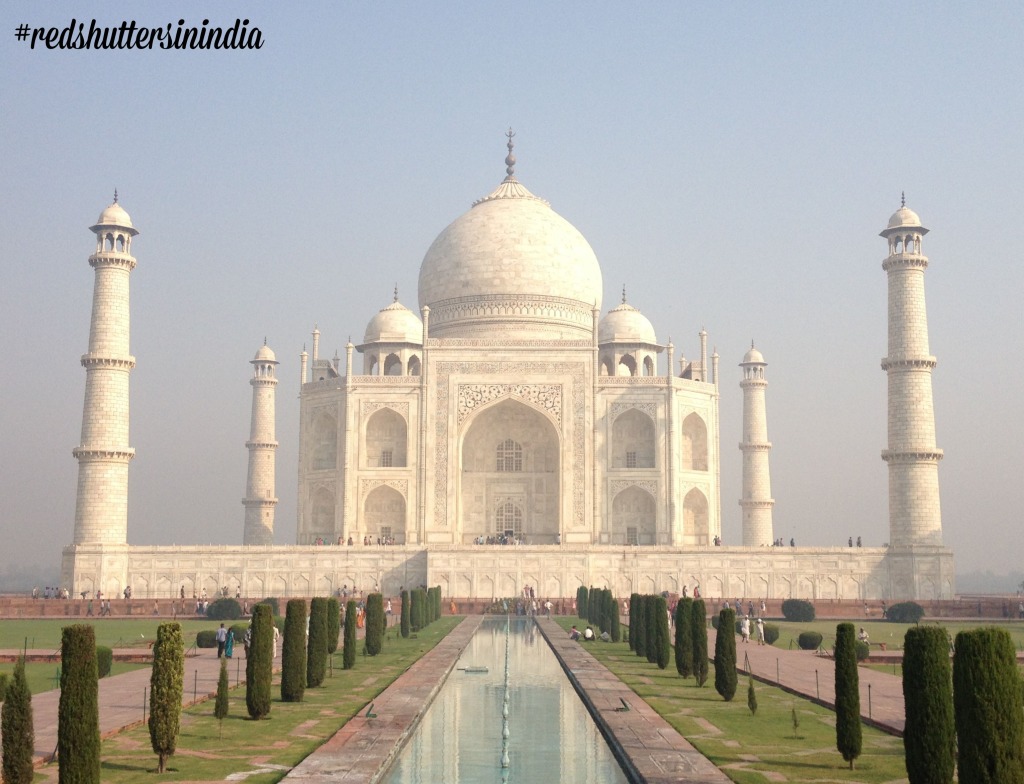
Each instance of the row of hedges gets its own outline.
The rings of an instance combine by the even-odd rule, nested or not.
[[[896,603],[887,609],[885,619],[895,623],[919,623],[925,612],[921,605],[912,601]],[[800,599],[787,599],[782,604],[782,612],[785,619],[790,622],[807,623],[815,620],[815,608],[811,602]]]

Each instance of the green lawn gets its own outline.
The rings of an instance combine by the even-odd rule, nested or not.
[[[103,645],[114,648],[121,647],[145,647],[155,640],[158,625],[172,619],[155,617],[134,618],[78,618],[34,620],[10,619],[0,620],[0,649],[21,649],[27,642],[28,648],[59,651],[61,640],[62,627],[78,623],[88,623],[94,626],[98,645]],[[219,621],[189,619],[177,619],[182,626],[187,647],[194,642],[196,632],[203,629],[217,629]]]
[[[808,623],[794,623],[768,618],[769,623],[777,624],[780,628],[780,636],[774,647],[798,649],[797,638],[802,631],[817,631],[823,635],[823,646],[830,649],[834,643],[836,628],[841,619],[818,620]],[[913,624],[899,624],[881,620],[877,618],[870,620],[853,618],[849,620],[858,630],[862,627],[866,630],[872,643],[885,642],[889,650],[902,650],[905,632]],[[996,626],[1009,632],[1017,650],[1024,650],[1024,622],[986,619],[979,619],[979,621],[961,620],[926,621],[921,624],[945,627],[953,639],[959,631],[986,626]]]
[[[56,688],[58,684],[57,680],[59,671],[59,663],[28,662],[26,666],[26,675],[29,688],[32,694],[36,694]],[[111,676],[150,666],[145,664],[113,662]],[[0,663],[0,673],[6,673],[13,674],[15,663]]]
[[[625,643],[608,643],[587,647],[599,660],[642,697],[699,750],[734,781],[743,784],[762,784],[773,779],[762,772],[778,774],[780,782],[859,782],[865,784],[896,784],[907,781],[901,739],[864,726],[863,754],[856,762],[856,770],[850,771],[835,747],[834,712],[762,683],[755,683],[758,711],[752,716],[747,706],[747,679],[741,675],[737,694],[732,702],[725,703],[714,689],[714,666],[704,687],[697,689],[693,679],[684,679],[677,675],[673,661],[665,671],[636,656]],[[576,619],[568,617],[557,619],[566,630]],[[794,733],[792,718],[794,708],[799,720],[799,729]]]
[[[209,700],[184,711],[175,755],[169,760],[169,772],[160,777],[160,781],[224,781],[229,774],[257,773],[244,778],[250,784],[272,784],[331,736],[463,619],[446,615],[418,633],[417,639],[402,640],[395,627],[389,628],[383,652],[375,657],[358,656],[354,669],[343,671],[341,650],[333,656],[333,673],[321,688],[306,690],[303,703],[281,703],[278,676],[275,675],[274,700],[268,720],[254,722],[246,714],[244,684],[231,691],[230,714],[221,728],[213,717],[214,702]],[[146,728],[139,726],[103,741],[101,778],[104,784],[133,784],[151,778],[157,766]],[[259,763],[281,766],[283,770],[260,768]]]

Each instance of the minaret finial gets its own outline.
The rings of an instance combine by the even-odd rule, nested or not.
[[[508,139],[507,145],[508,153],[505,160],[507,176],[510,177],[514,177],[514,170],[516,159],[513,153],[514,144],[513,144],[512,140],[515,134],[510,126],[505,135]]]
[[[394,297],[393,302],[397,303],[399,298],[398,293],[398,285],[396,281],[394,288]]]
[[[755,342],[753,338],[751,341],[751,349],[754,349],[755,347]]]
[[[901,191],[901,208],[905,208],[906,201],[905,196],[905,191]]]
[[[626,296],[626,286],[627,285],[623,284],[622,291],[622,304],[626,304],[627,301]]]
[[[116,188],[115,187],[114,194],[113,203],[116,204],[118,203],[118,193]]]
[[[264,342],[264,346],[268,345],[267,344],[267,338],[265,335]]]

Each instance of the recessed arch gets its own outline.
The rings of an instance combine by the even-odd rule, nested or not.
[[[656,432],[654,422],[651,417],[637,409],[631,408],[619,414],[612,423],[612,466],[616,469],[639,469],[655,467],[655,454]]]
[[[335,468],[337,460],[337,421],[333,415],[322,413],[314,418],[313,423],[312,441],[314,445],[313,449],[312,470],[326,470]]]
[[[682,435],[682,469],[687,470],[708,471],[708,444],[707,427],[703,419],[697,413],[691,413],[683,420]]]
[[[521,534],[530,543],[554,543],[560,531],[561,500],[559,482],[560,441],[557,429],[547,414],[516,398],[505,398],[480,409],[467,421],[459,453],[458,519],[461,538],[465,542],[496,535],[499,506],[510,503],[521,510]]]
[[[383,368],[383,375],[390,376],[401,376],[403,373],[403,365],[402,361],[398,355],[392,353],[385,358]]]
[[[309,533],[311,541],[320,536],[327,538],[332,535],[335,527],[335,511],[336,507],[334,493],[325,487],[319,487],[314,491],[311,501],[311,527]]]
[[[656,543],[656,503],[653,495],[640,487],[632,486],[623,490],[616,495],[612,503],[612,543],[622,545],[652,545]]]
[[[696,545],[706,545],[710,543],[708,503],[706,496],[697,488],[692,488],[684,498],[683,511],[683,534],[685,542]]]
[[[407,463],[407,423],[399,413],[390,408],[381,408],[370,416],[367,422],[365,439],[367,462],[370,467],[405,467]]]
[[[655,368],[654,363],[652,357],[648,355],[644,357],[643,362],[643,376],[651,376],[655,375]]]
[[[364,500],[364,529],[374,542],[378,538],[393,537],[397,543],[403,543],[405,539],[406,519],[406,501],[402,494],[390,486],[382,485],[371,491]]]
[[[409,358],[408,365],[408,376],[417,376],[421,375],[421,363],[420,358],[416,355],[414,355]]]
[[[621,376],[637,376],[637,366],[636,361],[631,355],[625,354],[620,359],[617,368],[616,375]]]

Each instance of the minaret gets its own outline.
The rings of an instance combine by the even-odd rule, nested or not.
[[[254,368],[254,374],[250,381],[253,391],[250,440],[245,444],[249,451],[249,459],[246,498],[242,502],[245,507],[245,518],[243,540],[244,545],[273,545],[274,510],[278,500],[275,495],[275,455],[278,444],[275,438],[275,389],[278,382],[275,376],[276,357],[273,351],[264,343],[251,362]]]
[[[767,385],[764,372],[767,364],[752,342],[751,347],[742,360],[743,378],[740,385],[743,391],[743,441],[739,446],[743,454],[742,487],[742,497],[739,503],[743,509],[742,544],[748,547],[771,546],[774,541],[772,514],[774,502],[771,495],[769,460],[771,445],[767,438],[767,426],[765,393]]]
[[[881,453],[889,469],[890,546],[899,548],[915,545],[942,545],[942,532],[937,463],[944,455],[936,445],[931,375],[937,359],[930,355],[923,275],[929,260],[921,252],[922,237],[929,231],[922,226],[918,215],[906,207],[905,198],[880,235],[887,240],[889,254],[882,264],[888,278],[888,354],[881,364],[888,377],[888,448]]]
[[[79,464],[74,537],[74,544],[127,544],[128,468],[135,451],[129,445],[129,375],[136,361],[129,353],[129,276],[137,262],[130,254],[132,238],[138,234],[129,216],[118,203],[116,190],[113,203],[102,212],[96,224],[89,228],[96,234],[96,251],[88,260],[95,271],[94,291],[88,351],[80,360],[86,371],[85,396],[80,446],[72,450]]]

